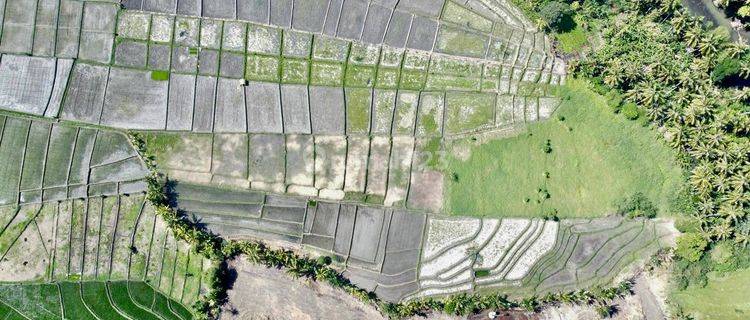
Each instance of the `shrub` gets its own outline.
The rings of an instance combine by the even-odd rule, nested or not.
[[[620,113],[622,113],[627,119],[632,120],[638,119],[640,112],[636,104],[632,103],[629,102],[622,105],[620,109]]]
[[[548,139],[545,143],[542,148],[543,152],[547,153],[551,153],[552,151],[551,142],[552,141]]]
[[[722,241],[715,245],[710,251],[710,257],[713,262],[720,264],[724,264],[730,261],[734,254],[734,248],[732,244],[726,241]]]
[[[726,58],[719,61],[714,68],[711,73],[711,78],[714,83],[719,84],[724,84],[730,80],[731,78],[738,77],[741,69],[741,61],[737,59]]]
[[[675,224],[675,228],[679,231],[683,233],[692,232],[698,232],[699,230],[699,221],[696,219],[688,217],[681,217],[676,219]]]
[[[618,92],[615,90],[610,90],[606,92],[605,97],[607,100],[607,104],[611,107],[614,112],[620,112],[621,107],[622,103],[622,95]]]
[[[596,311],[598,315],[602,318],[609,318],[613,316],[616,312],[616,310],[614,306],[609,305],[605,304],[601,304],[596,307]]]
[[[631,218],[641,217],[654,218],[657,213],[657,209],[653,204],[646,196],[639,192],[637,192],[629,197],[623,199],[618,203],[616,204],[617,214]]]
[[[573,12],[569,4],[557,1],[550,1],[542,6],[539,13],[540,17],[546,26],[550,29],[559,32],[564,32],[572,30],[575,26],[575,22],[573,20]]]
[[[697,262],[701,257],[709,242],[701,235],[697,233],[686,233],[678,237],[675,252],[677,256],[691,262]]]

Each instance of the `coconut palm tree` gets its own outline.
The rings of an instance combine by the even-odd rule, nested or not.
[[[720,223],[714,224],[711,229],[711,233],[719,240],[723,240],[729,238],[732,234],[734,230],[731,226],[731,224],[728,220],[724,220]]]

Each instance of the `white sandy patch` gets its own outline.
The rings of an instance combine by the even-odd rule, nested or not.
[[[450,270],[456,270],[456,264],[461,263],[469,266],[473,264],[473,259],[471,255],[481,248],[492,235],[500,221],[493,219],[485,219],[482,224],[482,227],[479,233],[475,238],[468,242],[454,247],[445,252],[433,260],[423,263],[420,272],[420,277],[440,276],[442,278],[446,279],[451,277]],[[444,275],[442,273],[449,273]]]
[[[423,259],[429,259],[434,258],[438,251],[464,241],[468,239],[478,232],[481,225],[481,220],[470,218],[450,219],[430,218],[428,224],[427,237],[425,245],[423,249]]]
[[[480,252],[483,259],[478,265],[479,268],[491,268],[497,265],[505,252],[509,249],[515,239],[519,237],[529,224],[531,220],[523,219],[503,219],[499,229],[493,238],[489,242]]]
[[[506,279],[511,280],[515,280],[520,279],[525,276],[532,266],[545,254],[552,249],[555,243],[558,229],[558,223],[553,221],[547,221],[541,234],[533,244],[528,248],[506,276]]]

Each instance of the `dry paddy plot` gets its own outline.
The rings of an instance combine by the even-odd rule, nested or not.
[[[394,206],[439,210],[442,206],[442,174],[434,168],[440,139],[401,136],[392,138],[385,137],[309,135],[251,134],[208,134],[147,132],[146,137],[147,143],[156,156],[159,169],[175,180],[191,183],[322,198],[322,199],[366,202]]]
[[[623,220],[619,218],[604,218],[592,220],[564,220],[560,222],[520,219],[501,219],[436,218],[429,218],[419,269],[419,290],[414,296],[429,296],[488,289],[506,291],[518,296],[568,290],[610,283],[627,265],[655,252],[659,247],[669,245],[669,228],[647,220]]]
[[[137,192],[145,189],[144,178],[147,172],[140,159],[127,140],[124,134],[112,131],[86,128],[49,122],[44,120],[31,120],[9,116],[0,115],[0,125],[3,129],[0,138],[0,160],[3,164],[0,174],[0,181],[5,181],[0,190],[0,204],[32,203],[100,195]]]

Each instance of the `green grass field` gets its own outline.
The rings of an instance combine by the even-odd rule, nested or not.
[[[696,320],[719,319],[725,320],[734,319],[746,319],[750,318],[750,300],[747,299],[747,289],[750,288],[750,269],[746,269],[736,271],[720,277],[712,273],[709,276],[709,280],[707,286],[703,288],[690,287],[682,291],[677,291],[672,294],[672,300],[678,304],[686,314],[692,315]]]
[[[446,208],[449,213],[463,215],[507,217],[537,217],[556,209],[559,217],[597,217],[614,212],[616,202],[639,191],[654,203],[660,215],[670,215],[684,185],[683,173],[675,160],[675,153],[660,141],[655,130],[642,126],[641,122],[628,120],[612,111],[606,104],[605,98],[592,92],[584,81],[572,79],[558,92],[564,101],[550,119],[529,125],[525,130],[513,137],[489,140],[467,138],[447,144],[443,168],[446,172]],[[550,139],[551,153],[544,153],[543,146]],[[467,160],[465,153],[467,144],[470,148]]]
[[[141,282],[130,282],[130,289],[126,281],[110,282],[89,281],[87,282],[62,282],[55,284],[16,284],[0,285],[0,316],[8,316],[23,319],[59,319],[63,316],[68,319],[146,319],[186,320],[192,318],[192,314],[182,305],[153,290],[150,286]],[[150,297],[146,306],[138,304],[134,299],[142,299]],[[159,296],[158,303],[154,301],[155,294]]]

